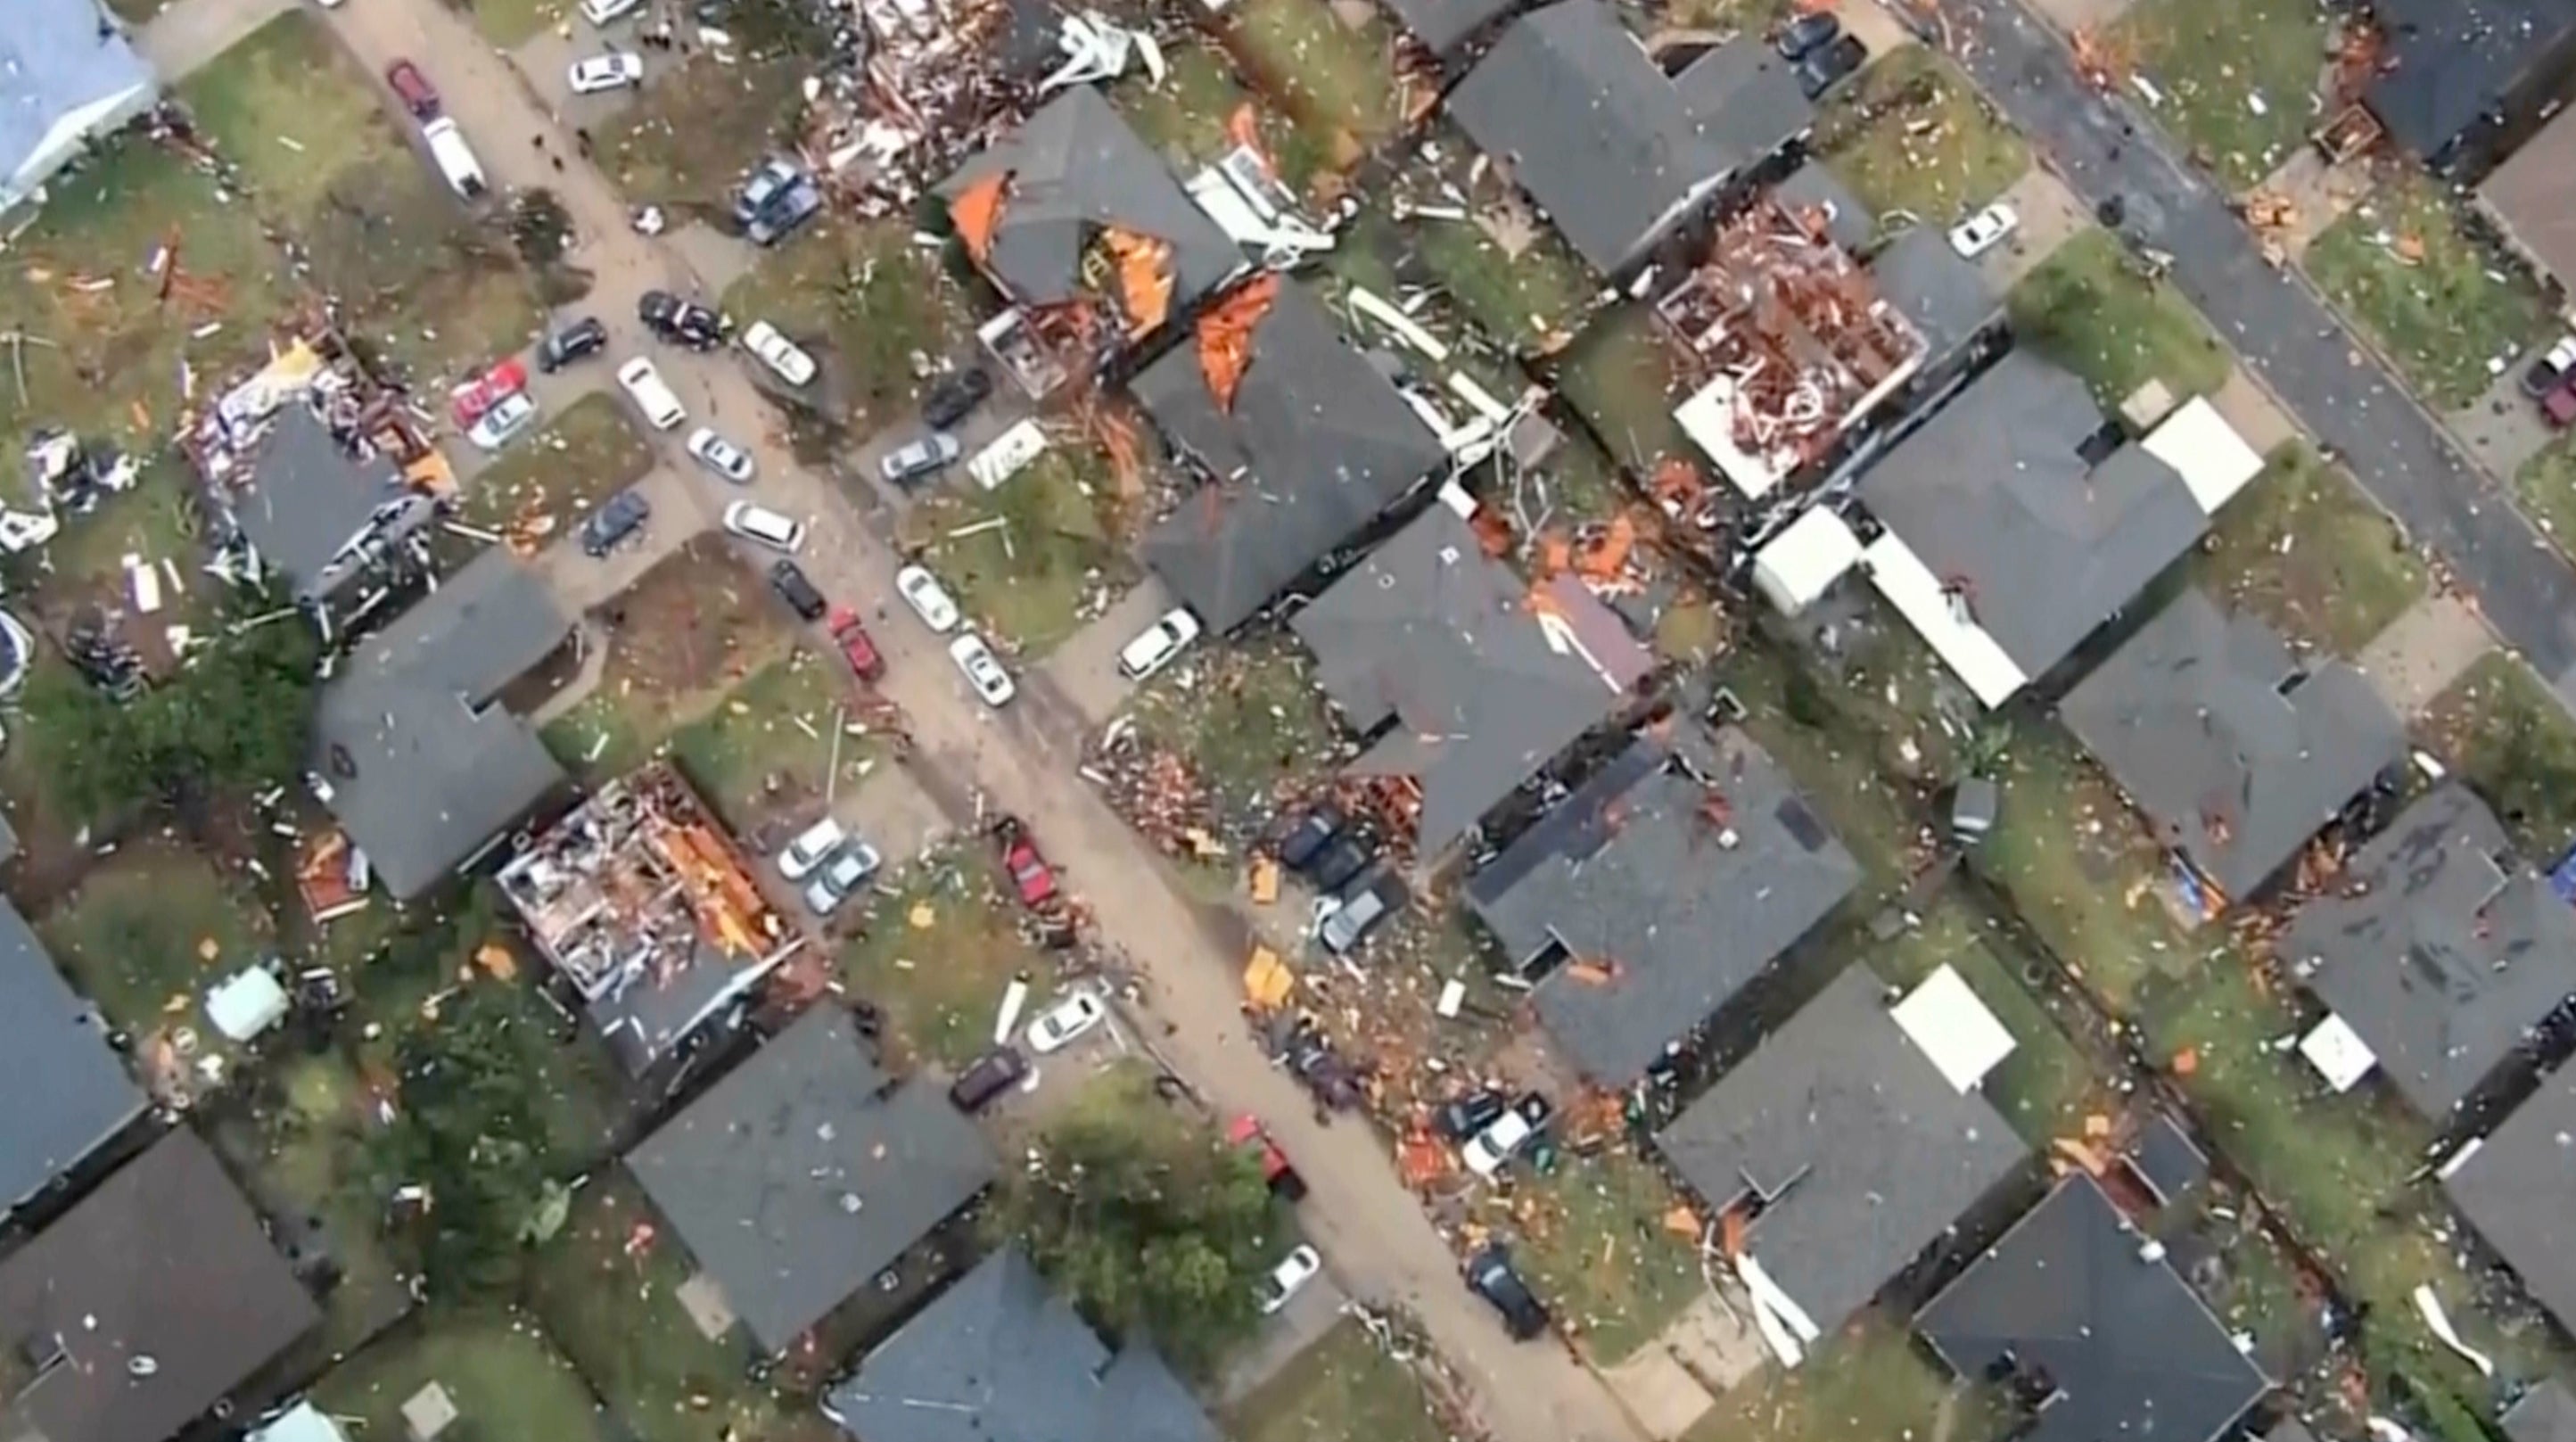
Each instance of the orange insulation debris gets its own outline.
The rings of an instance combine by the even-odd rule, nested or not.
[[[987,259],[1002,211],[1004,198],[1012,174],[1006,171],[996,173],[974,183],[950,200],[949,213],[970,256],[980,264]]]
[[[1206,382],[1221,411],[1231,413],[1242,378],[1250,365],[1252,338],[1275,301],[1279,283],[1276,272],[1264,274],[1245,284],[1224,302],[1203,314],[1197,322],[1198,351]]]

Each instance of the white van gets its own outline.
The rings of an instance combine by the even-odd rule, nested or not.
[[[423,124],[422,133],[441,172],[459,196],[470,201],[481,198],[487,191],[487,181],[477,158],[452,118],[440,117]]]
[[[657,430],[667,431],[679,425],[686,417],[685,409],[676,395],[662,379],[650,359],[639,357],[628,362],[617,371],[616,378],[651,425]]]

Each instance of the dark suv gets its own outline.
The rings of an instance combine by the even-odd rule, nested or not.
[[[990,395],[992,384],[987,373],[979,367],[971,367],[944,377],[933,385],[925,400],[922,415],[923,423],[933,431],[950,430],[974,411]]]
[[[812,177],[800,167],[784,159],[770,158],[752,173],[735,198],[733,218],[753,244],[764,246],[774,244],[820,212],[823,198]]]
[[[984,1054],[954,1081],[949,1093],[952,1103],[960,1110],[971,1114],[979,1111],[1027,1075],[1028,1063],[1018,1049],[1005,1045]]]
[[[769,577],[772,587],[800,619],[810,622],[823,616],[828,608],[827,600],[792,560],[781,559],[771,567]]]
[[[725,328],[721,317],[708,307],[684,300],[666,291],[654,290],[645,293],[638,302],[639,321],[661,338],[699,350],[711,350],[723,342]]]
[[[615,493],[585,520],[580,530],[580,544],[584,553],[593,558],[602,558],[644,525],[650,514],[649,503],[641,493],[632,488]]]
[[[609,337],[603,322],[596,317],[583,317],[570,325],[547,335],[538,348],[537,359],[540,371],[552,373],[575,361],[597,353],[606,347]]]
[[[1506,1247],[1498,1243],[1489,1245],[1472,1256],[1466,1265],[1466,1280],[1471,1290],[1495,1307],[1501,1315],[1508,1334],[1516,1341],[1532,1340],[1546,1330],[1550,1321],[1547,1311],[1512,1267]]]

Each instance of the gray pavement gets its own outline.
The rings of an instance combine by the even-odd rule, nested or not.
[[[2444,558],[2491,622],[2567,700],[2576,686],[2576,574],[2504,495],[2498,483],[2465,459],[2445,433],[2299,274],[2272,270],[2213,185],[2181,161],[2153,123],[2121,97],[2099,95],[2079,80],[2064,40],[2016,0],[1960,0],[1942,8],[1953,53],[2061,178],[2090,206],[2116,195],[2127,208],[2122,233],[2173,258],[2172,278],[2305,428],[2340,456],[2367,491],[2423,546]]]

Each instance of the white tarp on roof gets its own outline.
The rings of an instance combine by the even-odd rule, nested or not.
[[[1785,614],[1797,615],[1818,599],[1862,559],[1862,546],[1844,519],[1826,507],[1818,506],[1806,511],[1759,550],[1753,578],[1758,589]]]
[[[332,1419],[305,1401],[249,1435],[249,1442],[348,1442]]]
[[[1944,964],[1892,1010],[1893,1018],[1958,1092],[1971,1091],[2016,1048],[2015,1038],[1951,966]]]
[[[2375,1055],[2354,1030],[2339,1016],[2330,1014],[2300,1041],[2298,1050],[2335,1093],[2344,1093],[2359,1083],[2378,1064]]]
[[[1735,381],[1721,374],[1675,409],[1674,418],[1685,434],[1707,454],[1734,487],[1749,499],[1760,500],[1778,487],[1782,472],[1765,457],[1744,451],[1735,444]]]
[[[1995,708],[2015,694],[2028,680],[2013,659],[1945,593],[1939,580],[1898,536],[1890,531],[1868,546],[1862,558],[1874,584],[1984,705]]]
[[[2214,514],[2261,471],[2264,462],[2206,398],[2196,397],[2179,408],[2141,442],[2143,449],[2180,475],[2204,512]]]

